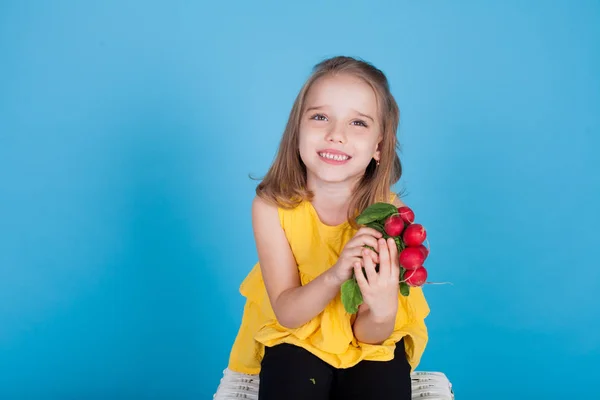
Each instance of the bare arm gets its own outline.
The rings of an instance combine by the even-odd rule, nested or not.
[[[252,211],[253,229],[261,270],[270,302],[277,319],[282,326],[289,328],[297,328],[309,321],[321,312],[332,299],[338,294],[342,282],[329,270],[325,272],[304,286],[301,284],[296,263],[284,232],[280,224],[277,208],[257,196],[252,203]]]
[[[388,316],[380,317],[374,316],[366,305],[362,304],[359,308],[356,319],[353,326],[354,335],[358,341],[370,344],[380,344],[386,340],[393,332],[395,324],[395,314],[391,314]]]

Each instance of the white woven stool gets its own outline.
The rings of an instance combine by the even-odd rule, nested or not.
[[[251,375],[234,372],[226,368],[223,372],[223,376],[218,387],[216,392],[213,396],[213,400],[244,399],[258,400],[259,379],[258,375]],[[423,372],[417,371],[412,374],[412,399],[443,400],[454,400],[454,395],[451,383],[443,373],[439,372]]]

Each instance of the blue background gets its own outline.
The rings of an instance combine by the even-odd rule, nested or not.
[[[256,184],[247,174],[263,175],[271,162],[294,97],[315,63],[334,54],[360,56],[386,72],[403,113],[399,132],[405,173],[398,189],[407,189],[406,199],[430,234],[430,280],[454,283],[425,288],[432,311],[428,321],[431,339],[419,369],[446,372],[460,399],[583,398],[597,393],[591,379],[600,379],[600,285],[598,236],[600,193],[600,5],[597,1],[527,2],[512,1],[384,2],[274,2],[110,1],[3,1],[0,11],[0,399],[69,399],[210,399],[216,388],[238,327],[243,303],[237,287],[256,260],[249,208]]]

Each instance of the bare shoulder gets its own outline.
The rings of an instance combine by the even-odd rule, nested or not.
[[[252,225],[260,256],[261,247],[270,245],[274,241],[281,243],[285,238],[284,232],[279,219],[278,207],[271,202],[258,196],[255,196],[252,202]]]
[[[252,216],[254,221],[260,223],[265,220],[269,220],[275,218],[277,218],[278,212],[276,205],[264,199],[257,195],[254,198],[252,202]]]

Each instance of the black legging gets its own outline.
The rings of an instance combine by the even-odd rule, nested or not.
[[[392,398],[396,400],[411,400],[411,387],[410,366],[406,358],[403,339],[397,343],[394,358],[389,361],[363,361],[348,369],[337,369],[326,363],[303,348],[287,344],[283,344],[266,348],[260,372],[259,400],[364,400]]]

